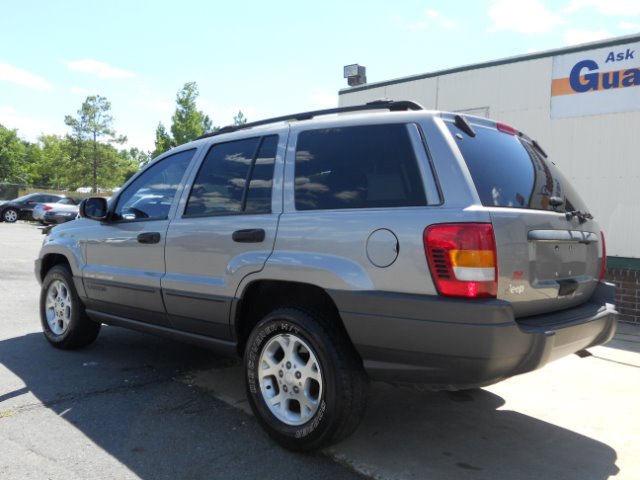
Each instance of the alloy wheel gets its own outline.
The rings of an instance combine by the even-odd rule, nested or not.
[[[322,396],[323,385],[322,372],[316,355],[312,349],[304,340],[293,334],[279,334],[270,339],[263,349],[260,355],[258,370],[259,384],[264,401],[273,415],[285,424],[293,426],[301,425],[312,419],[319,407]]]

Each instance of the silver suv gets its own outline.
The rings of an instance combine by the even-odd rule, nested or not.
[[[364,412],[368,379],[426,385],[434,389],[466,389],[492,384],[508,377],[539,368],[551,360],[610,340],[616,329],[613,286],[604,282],[606,256],[603,233],[572,186],[535,141],[506,124],[469,116],[423,110],[415,102],[384,102],[301,114],[223,129],[163,154],[132,178],[109,203],[98,197],[83,202],[80,219],[54,228],[45,240],[35,269],[42,288],[40,307],[43,330],[49,343],[61,349],[81,348],[96,339],[102,322],[187,341],[219,352],[243,356],[247,394],[255,415],[271,436],[289,449],[316,449],[348,436],[357,426]]]

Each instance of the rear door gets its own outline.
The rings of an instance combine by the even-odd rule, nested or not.
[[[172,325],[179,330],[225,339],[230,338],[229,315],[231,304],[240,281],[248,274],[261,270],[273,249],[282,201],[281,181],[273,181],[282,178],[284,153],[288,126],[276,134],[251,136],[231,141],[221,141],[211,146],[196,174],[191,189],[185,192],[178,214],[169,227],[166,245],[166,274],[162,281],[163,298]]]
[[[462,154],[482,203],[490,213],[495,235],[498,259],[498,297],[512,303],[516,316],[526,316],[566,308],[585,302],[592,294],[597,283],[602,250],[600,229],[573,187],[537,144],[507,126],[477,119],[471,121],[476,134],[474,138],[461,130],[452,122],[447,124]]]

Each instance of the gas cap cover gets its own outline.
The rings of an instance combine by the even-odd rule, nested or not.
[[[370,234],[367,240],[366,249],[367,256],[370,262],[377,267],[384,268],[393,264],[397,258],[399,251],[399,243],[397,238],[393,232],[387,229],[378,229]]]

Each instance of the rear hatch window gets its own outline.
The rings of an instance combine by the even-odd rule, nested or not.
[[[541,151],[528,139],[483,126],[473,125],[476,135],[472,137],[462,132],[455,124],[447,123],[448,127],[457,140],[457,144],[470,172],[482,204],[486,206],[504,207],[560,211],[587,211],[584,203],[565,177],[552,162],[545,158]]]
[[[588,212],[586,206],[568,180],[531,139],[509,127],[482,119],[468,119],[468,121],[446,122],[470,172],[480,200],[490,213],[496,244],[498,280],[497,297],[510,302],[516,316],[520,318],[571,307],[587,301],[595,289],[601,254],[599,227]]]

